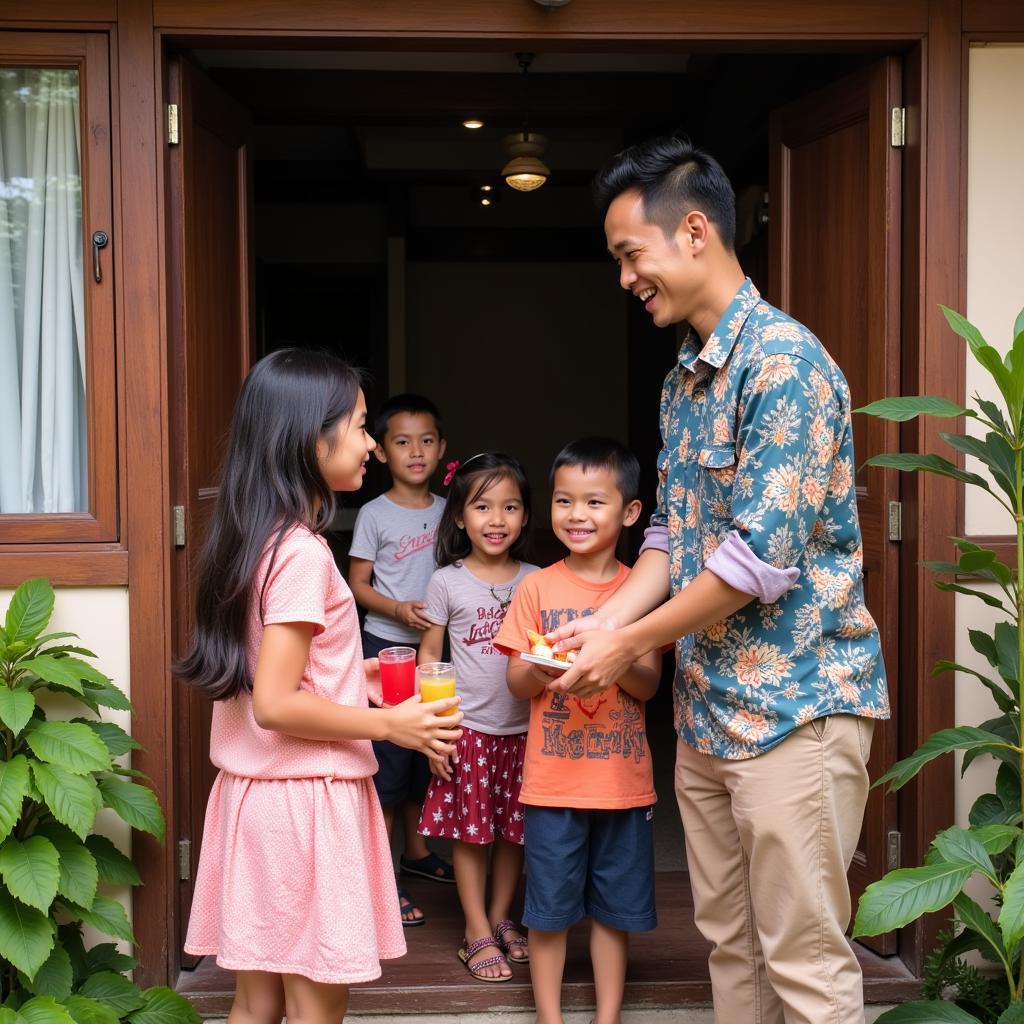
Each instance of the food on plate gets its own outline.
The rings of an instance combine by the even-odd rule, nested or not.
[[[533,655],[567,663],[571,663],[575,660],[577,652],[573,650],[555,653],[545,637],[527,628],[528,637],[530,644],[530,653]]]

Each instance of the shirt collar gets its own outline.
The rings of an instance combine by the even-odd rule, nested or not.
[[[760,301],[760,294],[750,278],[746,278],[703,346],[697,333],[691,326],[679,351],[679,362],[688,372],[695,372],[698,359],[717,369],[724,365],[751,311]]]

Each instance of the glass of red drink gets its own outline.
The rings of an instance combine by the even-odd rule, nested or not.
[[[416,652],[414,648],[405,646],[395,646],[381,650],[378,656],[379,660],[383,697],[384,703],[392,705],[400,703],[413,695],[415,686],[415,668]]]

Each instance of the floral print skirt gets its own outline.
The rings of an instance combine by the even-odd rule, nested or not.
[[[519,798],[522,781],[526,734],[491,735],[463,727],[463,734],[457,742],[457,760],[451,782],[434,777],[427,792],[418,831],[425,836],[438,836],[476,844],[489,844],[499,837],[511,843],[523,844],[524,817]]]

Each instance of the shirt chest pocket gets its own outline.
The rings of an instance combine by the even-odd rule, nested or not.
[[[732,495],[736,472],[736,454],[734,442],[701,446],[697,452],[698,486],[701,519],[707,524],[720,524],[723,520],[732,521]]]

